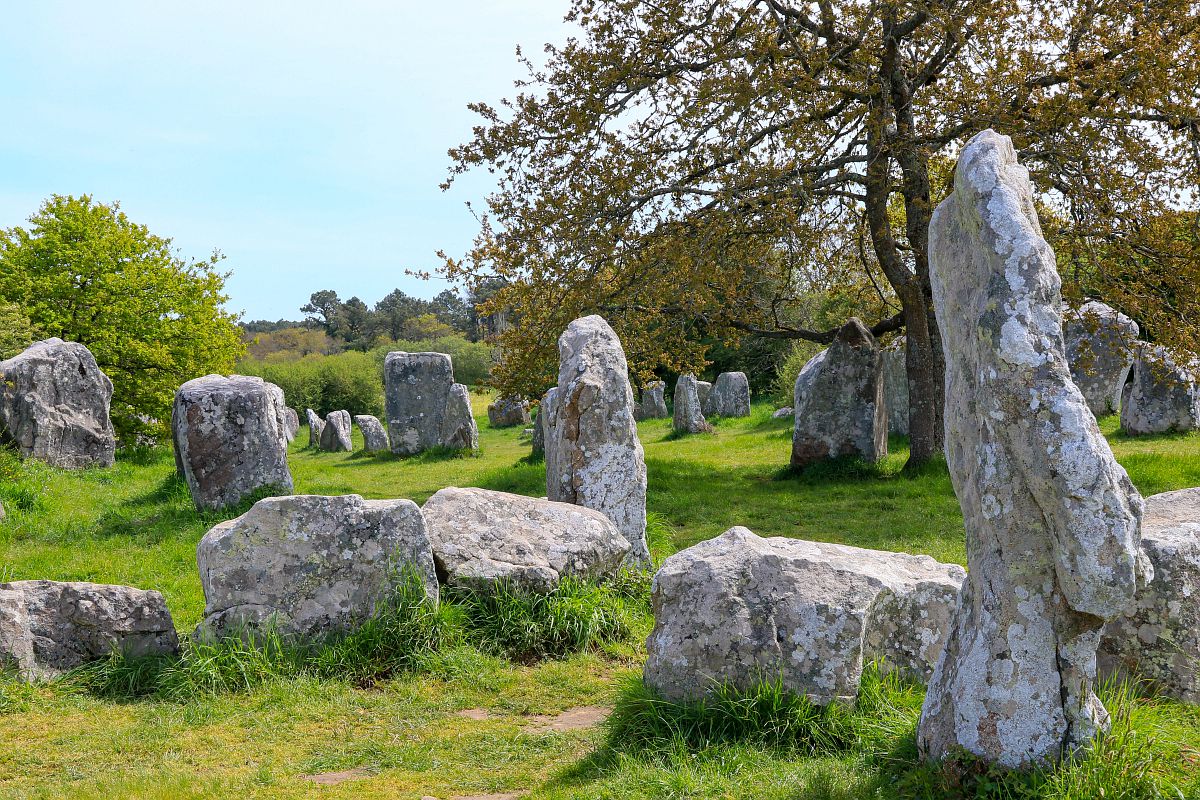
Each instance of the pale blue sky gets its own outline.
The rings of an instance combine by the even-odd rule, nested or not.
[[[438,188],[448,168],[447,148],[467,139],[476,118],[465,107],[472,100],[496,101],[513,93],[512,80],[524,75],[513,54],[517,44],[536,57],[543,42],[565,40],[567,0],[460,0],[456,2],[262,2],[251,0],[194,3],[32,0],[7,4],[0,29],[0,85],[4,122],[0,126],[0,228],[23,223],[47,195],[92,193],[100,201],[120,200],[129,217],[174,240],[186,256],[204,256],[216,247],[228,256],[230,307],[252,319],[296,318],[311,291],[326,288],[373,303],[393,288],[428,297],[446,286],[406,277],[405,268],[433,270],[438,248],[461,255],[478,228],[463,202],[479,202],[490,186],[486,174],[469,177],[446,194]]]

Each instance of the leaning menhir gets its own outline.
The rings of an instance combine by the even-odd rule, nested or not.
[[[702,410],[705,416],[715,416],[735,418],[750,416],[750,390],[747,377],[744,372],[725,372],[720,374],[714,383]]]
[[[320,449],[329,452],[350,452],[352,448],[351,416],[346,410],[335,410],[326,415],[320,438]]]
[[[546,434],[546,469],[547,495],[550,500],[573,503],[594,509],[608,516],[630,544],[629,561],[647,564],[650,560],[646,539],[646,466],[633,412],[634,404],[625,355],[617,335],[603,318],[593,315],[574,320],[558,340],[560,362],[557,392],[550,409]]]
[[[1188,363],[1179,361],[1163,347],[1142,342],[1138,344],[1132,368],[1123,388],[1120,419],[1123,432],[1136,435],[1200,429],[1200,384],[1198,378],[1200,367],[1196,362]]]
[[[0,362],[0,442],[14,446],[22,457],[37,459],[59,468],[77,469],[95,466],[106,467],[114,464],[115,437],[110,418],[110,405],[113,388],[111,381],[99,368],[91,352],[81,344],[53,338],[35,343],[18,355]]]
[[[386,356],[384,367],[386,416],[391,451],[403,455],[414,455],[430,448],[440,446],[455,449],[476,449],[478,445],[478,431],[470,409],[469,396],[465,386],[454,383],[451,356],[440,353],[410,353],[395,351]]]
[[[285,493],[292,492],[293,484],[287,461],[286,421],[281,389],[257,377],[209,375],[186,382],[177,392],[172,415],[173,435],[178,461],[198,510],[217,509],[235,505],[260,489],[273,488]]]
[[[359,428],[362,433],[364,442],[364,452],[380,452],[389,450],[387,432],[379,419],[371,415],[357,415],[353,417],[354,422]]]
[[[1064,335],[1067,357],[1073,379],[1095,416],[1101,417],[1116,411],[1120,405],[1122,388],[1133,361],[1135,345],[1140,329],[1135,322],[1106,304],[1096,301],[1089,301],[1076,310],[1066,309],[1064,315]]]
[[[953,193],[937,207],[929,230],[933,297],[946,360],[946,437],[948,465],[965,520],[969,569],[947,644],[931,678],[918,728],[918,744],[925,758],[940,758],[958,747],[1008,768],[1051,761],[1074,751],[1108,724],[1108,714],[1094,693],[1097,648],[1104,623],[1131,605],[1143,570],[1138,550],[1142,500],[1111,452],[1068,369],[1062,333],[1060,284],[1052,251],[1041,235],[1027,171],[1018,164],[1009,138],[986,129],[966,144],[957,166]]]

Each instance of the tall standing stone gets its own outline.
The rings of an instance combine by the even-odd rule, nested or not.
[[[906,360],[905,340],[901,337],[894,340],[887,346],[881,349],[885,404],[887,411],[887,422],[888,432],[908,436],[909,428],[909,391]]]
[[[1134,435],[1162,433],[1176,431],[1180,432],[1200,429],[1200,385],[1197,380],[1200,369],[1196,363],[1180,363],[1163,347],[1142,342],[1138,344],[1132,369],[1123,389],[1120,420],[1123,432]]]
[[[546,455],[549,445],[554,440],[551,428],[554,417],[552,410],[556,402],[558,393],[557,387],[552,387],[546,391],[539,404],[537,415],[534,420],[535,430],[533,440],[532,452],[536,454],[540,453],[548,459]]]
[[[208,375],[184,383],[177,392],[172,416],[174,441],[178,451],[178,458],[196,506],[200,510],[225,508],[237,504],[260,489],[273,488],[289,494],[294,486],[287,462],[286,422],[276,393],[279,389],[257,377]]]
[[[884,401],[881,358],[875,339],[858,318],[851,318],[839,331],[831,346],[815,356],[803,367],[795,382],[793,412],[795,422],[791,459],[792,467],[803,467],[822,460],[855,455],[873,463],[887,456],[887,417]]]
[[[750,390],[747,377],[744,372],[725,372],[720,374],[715,382],[703,409],[704,414],[732,418],[746,417],[750,415]]]
[[[363,435],[364,445],[364,451],[369,453],[385,451],[389,449],[387,433],[380,420],[371,415],[357,415],[353,418]]]
[[[454,383],[452,361],[449,355],[438,353],[409,353],[398,351],[387,354],[384,366],[386,419],[392,452],[404,455],[413,455],[434,447],[443,446],[458,449],[475,449],[478,445],[478,432],[470,410],[469,396],[464,385]]]
[[[316,412],[311,409],[306,409],[306,416],[309,429],[309,446],[319,448],[321,437],[325,424],[324,420]]]
[[[1064,333],[1067,356],[1073,378],[1096,418],[1116,412],[1120,404],[1122,388],[1133,362],[1135,345],[1140,329],[1135,322],[1106,304],[1096,301],[1089,301],[1076,310],[1068,309],[1065,314]]]
[[[35,343],[18,355],[0,362],[0,442],[14,446],[22,457],[37,459],[59,468],[74,469],[113,466],[115,452],[115,437],[110,418],[110,405],[113,388],[111,381],[99,368],[91,352],[81,344],[52,338]]]
[[[705,419],[702,409],[702,403],[698,387],[698,382],[693,374],[679,375],[674,392],[673,401],[673,430],[680,433],[692,434],[706,432],[712,429]]]
[[[918,743],[924,757],[937,759],[959,747],[1006,768],[1048,762],[1070,753],[1108,725],[1108,714],[1094,693],[1097,647],[1104,622],[1130,606],[1145,568],[1138,554],[1143,500],[1113,456],[1068,368],[1062,332],[1060,284],[1052,251],[1042,236],[1027,171],[1019,165],[1009,138],[986,129],[967,144],[958,162],[953,193],[937,207],[929,230],[933,297],[946,360],[946,439],[949,470],[964,515],[969,569],[946,647],[930,681],[918,729]]]
[[[646,539],[646,465],[634,418],[634,400],[624,351],[616,334],[603,318],[595,315],[573,320],[559,339],[559,380],[546,441],[547,494],[549,500],[575,503],[607,514],[631,545],[629,560],[647,564],[650,559]]]
[[[326,417],[320,439],[320,449],[329,452],[350,452],[352,448],[351,417],[346,410],[337,410],[329,413]]]
[[[635,409],[635,415],[638,420],[655,419],[665,418],[669,416],[665,399],[665,382],[657,379],[643,388],[641,401]]]

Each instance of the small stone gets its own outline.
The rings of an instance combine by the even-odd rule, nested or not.
[[[702,409],[705,416],[716,416],[732,418],[748,417],[750,413],[750,390],[747,377],[744,372],[725,372],[718,376]]]
[[[1129,377],[1123,388],[1121,408],[1121,428],[1124,433],[1135,435],[1190,431],[1200,429],[1200,387],[1196,378],[1200,367],[1196,362],[1181,363],[1163,347],[1140,342],[1135,349],[1135,357]]]
[[[329,413],[326,417],[324,427],[321,434],[320,446],[321,450],[329,452],[348,452],[352,451],[351,420],[350,414],[344,410],[337,410]]]
[[[386,431],[379,419],[370,415],[357,415],[353,418],[363,435],[364,443],[364,452],[371,453],[389,451],[389,445]]]
[[[494,428],[502,428],[528,424],[531,421],[528,402],[518,397],[500,397],[488,406],[489,425]]]
[[[468,388],[462,384],[455,383],[451,385],[446,401],[444,416],[442,421],[440,438],[441,446],[456,450],[475,451],[479,448],[477,424],[472,414]]]
[[[294,440],[299,430],[299,417],[297,411],[290,407],[285,407],[285,433],[289,442]]]
[[[647,385],[642,391],[642,398],[635,410],[635,416],[639,420],[667,418],[669,414],[665,399],[665,382],[657,380]]]
[[[697,391],[702,411],[706,408],[712,391],[713,384],[706,381],[697,380]]]
[[[319,448],[321,435],[325,426],[325,422],[316,412],[311,409],[307,409],[306,414],[309,430],[309,446]]]
[[[702,403],[698,387],[699,383],[693,375],[680,375],[677,381],[673,399],[674,410],[673,417],[673,430],[680,433],[694,434],[712,431],[711,427],[707,422],[702,411]]]
[[[778,419],[793,417],[793,407],[781,407],[772,413],[772,419]]]

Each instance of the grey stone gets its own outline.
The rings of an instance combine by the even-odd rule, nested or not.
[[[344,410],[336,410],[327,414],[325,420],[320,439],[320,449],[329,452],[349,452],[353,449],[352,444],[351,426],[352,422],[350,414]]]
[[[789,406],[779,408],[772,413],[772,418],[775,419],[788,418],[793,417],[793,408]]]
[[[1018,164],[1010,139],[987,129],[973,138],[960,154],[952,194],[936,208],[930,229],[930,257],[933,298],[946,361],[946,447],[949,470],[964,515],[969,568],[947,644],[930,681],[918,729],[918,745],[924,757],[938,759],[959,748],[1009,768],[1052,761],[1072,752],[1108,725],[1108,714],[1094,692],[1097,647],[1103,624],[1129,607],[1149,565],[1138,555],[1143,501],[1116,460],[1069,372],[1062,333],[1060,283],[1053,252],[1042,236],[1027,171]]]
[[[693,375],[688,374],[679,376],[675,387],[673,399],[673,431],[690,434],[706,432],[713,430],[707,422],[702,411],[702,403],[698,387],[699,383]]]
[[[1146,497],[1141,540],[1142,551],[1153,566],[1153,579],[1137,596],[1133,607],[1106,624],[1097,657],[1101,677],[1131,677],[1147,681],[1156,693],[1194,704],[1200,704],[1200,488],[1191,488]]]
[[[652,382],[643,388],[641,402],[635,407],[635,415],[638,420],[667,418],[669,415],[665,399],[665,383],[659,379]]]
[[[715,537],[668,557],[654,578],[652,593],[655,627],[648,640],[644,681],[670,700],[698,699],[722,682],[745,690],[760,679],[781,680],[783,687],[821,704],[855,699],[864,664],[883,659],[885,667],[919,680],[927,678],[943,645],[965,570],[927,557],[778,537],[763,538],[740,526]]]
[[[172,619],[161,594],[128,587],[79,582],[28,580],[0,584],[0,665],[9,664],[26,681],[52,679],[70,670],[119,652],[134,658],[178,653],[178,640]]]
[[[586,580],[601,580],[617,573],[631,545],[604,513],[580,506],[484,489],[444,488],[433,495],[422,507],[439,575],[451,585],[487,591],[500,579],[526,591],[545,592],[554,589],[563,577],[568,576]]]
[[[355,415],[353,420],[363,434],[364,446],[364,451],[369,453],[376,452],[389,451],[389,445],[386,431],[379,419],[370,415]]]
[[[91,352],[81,344],[52,338],[35,343],[18,355],[0,362],[0,442],[14,447],[23,458],[33,458],[63,469],[113,466],[116,443],[110,416],[112,382],[99,368]]]
[[[707,406],[713,387],[712,383],[705,381],[697,380],[696,382],[698,395],[702,412]]]
[[[487,410],[490,426],[496,428],[513,427],[519,425],[527,425],[531,420],[528,402],[518,397],[500,397],[488,406]]]
[[[548,422],[550,415],[550,407],[555,401],[557,394],[557,387],[553,387],[545,392],[538,406],[537,414],[533,421],[532,454],[545,454]]]
[[[409,353],[397,351],[386,355],[384,367],[386,412],[390,444],[393,452],[403,455],[413,455],[434,447],[442,446],[458,449],[475,449],[478,445],[478,433],[470,408],[469,396],[465,386],[454,383],[451,356],[440,353]]]
[[[285,407],[285,432],[289,442],[294,440],[299,430],[300,425],[297,411],[290,407]]]
[[[477,424],[472,413],[468,388],[462,384],[455,383],[451,385],[449,393],[446,399],[444,415],[442,420],[440,438],[441,446],[456,450],[477,450],[479,446]]]
[[[1197,381],[1198,363],[1181,363],[1163,347],[1146,343],[1138,343],[1132,368],[1123,389],[1121,408],[1121,428],[1126,434],[1140,435],[1200,429],[1200,386]]]
[[[839,331],[830,347],[813,357],[801,370],[794,387],[794,422],[791,464],[795,467],[802,467],[823,460],[854,455],[872,463],[887,456],[887,417],[883,391],[882,362],[874,337],[858,319],[852,317]]]
[[[1094,415],[1100,417],[1113,413],[1119,408],[1122,389],[1133,361],[1135,344],[1139,333],[1139,326],[1128,317],[1109,306],[1097,301],[1090,301],[1075,309],[1064,309],[1064,335],[1067,357],[1073,379],[1083,395]]]
[[[887,429],[889,433],[909,435],[909,391],[907,371],[905,341],[903,337],[898,337],[881,350],[882,369],[884,389],[884,397],[887,413]]]
[[[418,507],[410,500],[365,500],[357,495],[333,496],[298,495],[263,499],[241,516],[215,526],[201,539],[196,553],[206,602],[205,619],[196,633],[206,640],[246,632],[256,633],[271,625],[284,636],[309,638],[350,630],[374,613],[377,604],[401,580],[414,576],[423,583],[429,598],[436,598],[437,584],[426,525]]]
[[[293,484],[287,461],[286,422],[283,417],[278,388],[257,377],[234,375],[228,377],[211,375],[185,382],[176,393],[172,418],[174,439],[183,473],[197,509],[219,509],[235,505],[261,489],[273,488],[282,493],[291,493]]]
[[[748,417],[750,413],[750,391],[747,376],[742,372],[726,372],[720,374],[714,383],[707,399],[703,404],[702,410],[705,416],[716,416],[734,418]]]
[[[325,422],[316,412],[311,409],[306,409],[307,422],[309,427],[309,446],[314,447],[320,447],[320,443],[321,435],[325,426]]]
[[[636,563],[650,563],[646,538],[646,466],[633,412],[634,402],[625,355],[617,335],[603,318],[594,315],[573,320],[559,339],[559,371],[557,392],[551,407],[546,434],[546,474],[548,499],[590,507],[608,516],[630,543],[629,560]]]

